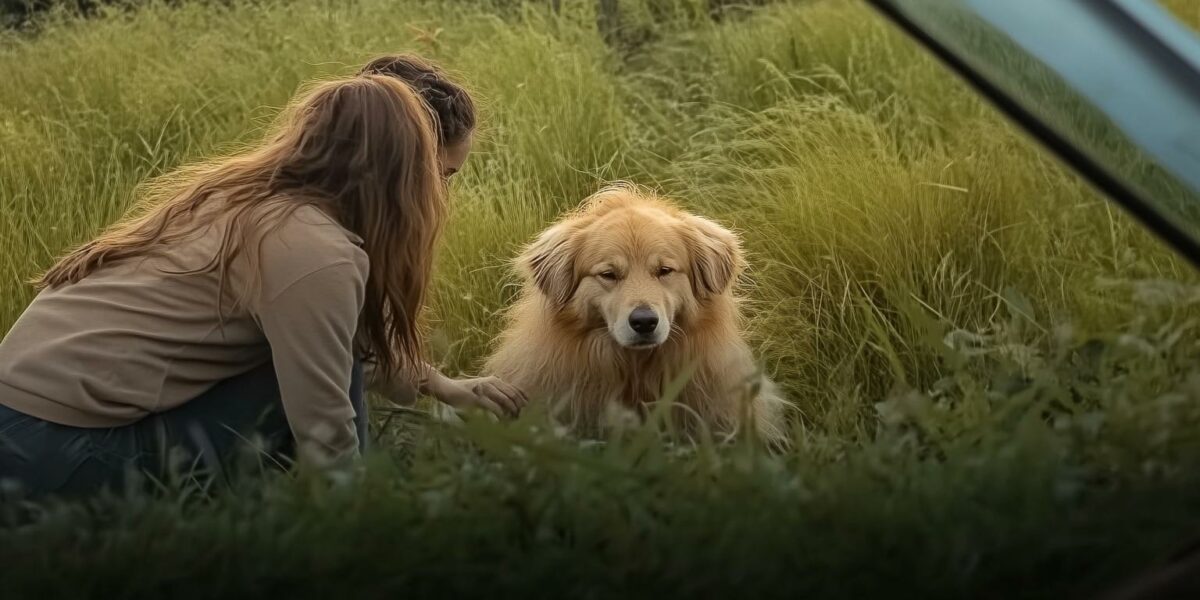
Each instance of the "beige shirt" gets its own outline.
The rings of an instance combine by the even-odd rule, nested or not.
[[[238,307],[236,291],[252,279],[243,254],[230,265],[221,315],[217,308],[219,273],[168,273],[200,267],[211,261],[225,230],[221,222],[156,254],[105,265],[77,283],[41,291],[0,343],[0,402],[17,411],[57,423],[81,427],[117,427],[184,404],[220,382],[273,360],[284,409],[302,456],[338,459],[357,452],[358,444],[349,392],[355,336],[369,270],[361,239],[314,206],[303,206],[286,217],[268,216],[263,224],[279,223],[277,228],[261,237],[259,281]]]

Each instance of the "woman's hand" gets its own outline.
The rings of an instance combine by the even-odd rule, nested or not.
[[[527,402],[527,398],[522,391],[496,377],[486,377],[451,379],[438,373],[431,376],[428,386],[428,392],[440,401],[457,410],[464,410],[476,407],[485,409],[499,417],[516,417]]]

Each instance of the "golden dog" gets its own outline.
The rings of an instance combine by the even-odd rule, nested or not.
[[[748,428],[770,442],[783,442],[783,402],[771,381],[761,375],[740,332],[738,303],[732,288],[744,264],[738,237],[714,222],[682,211],[665,200],[624,183],[601,190],[584,201],[582,207],[543,232],[516,260],[525,282],[521,297],[508,313],[508,326],[484,370],[522,388],[532,400],[549,400],[577,433],[591,436],[603,430],[610,406],[626,408],[639,415],[666,393],[675,381],[683,384],[674,400],[672,423],[690,433],[702,426],[721,436]]]

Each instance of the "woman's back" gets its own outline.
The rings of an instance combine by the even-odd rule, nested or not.
[[[314,206],[303,205],[291,211],[272,210],[269,202],[256,221],[261,233],[256,280],[249,280],[244,248],[224,275],[219,269],[207,269],[224,236],[226,224],[223,220],[149,255],[107,264],[75,283],[42,290],[0,344],[0,400],[9,407],[53,422],[80,427],[104,427],[131,423],[151,413],[171,409],[199,395],[214,384],[271,360],[274,346],[277,369],[302,371],[298,365],[331,365],[316,372],[346,371],[351,355],[343,343],[303,344],[304,352],[291,353],[302,338],[331,333],[311,330],[320,327],[339,329],[333,337],[345,338],[345,327],[355,328],[369,266],[359,238]],[[297,373],[304,396],[322,392],[323,383]],[[327,386],[338,401],[345,402],[343,381]],[[218,295],[223,288],[225,292],[218,309]]]

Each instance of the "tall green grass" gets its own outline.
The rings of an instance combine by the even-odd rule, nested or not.
[[[1023,137],[929,57],[858,2],[819,0],[776,6],[716,24],[687,0],[658,11],[624,2],[645,43],[614,52],[595,30],[591,3],[568,3],[555,15],[542,4],[359,1],[158,5],[83,22],[52,18],[35,34],[4,34],[0,48],[0,332],[8,328],[34,293],[23,282],[122,213],[138,181],[192,158],[217,153],[259,135],[263,124],[309,79],[347,73],[376,52],[417,50],[455,70],[482,97],[486,114],[477,150],[453,186],[453,217],[440,252],[431,312],[435,357],[451,371],[473,372],[501,325],[497,314],[516,293],[508,262],[518,246],[605,181],[625,178],[652,185],[741,232],[749,253],[748,329],[763,363],[797,404],[795,451],[769,458],[747,449],[670,449],[636,432],[597,451],[550,435],[532,417],[514,426],[473,425],[460,431],[398,418],[378,427],[389,456],[341,488],[285,480],[209,495],[116,501],[52,509],[34,527],[5,534],[0,559],[25,589],[66,596],[83,580],[99,595],[177,593],[212,596],[240,586],[331,593],[343,582],[367,594],[390,590],[513,591],[552,580],[547,590],[606,592],[626,584],[672,593],[736,590],[770,596],[803,591],[821,595],[1048,596],[1094,588],[1148,559],[1174,539],[1197,498],[1191,468],[1199,455],[1195,276],[1180,260]],[[193,567],[226,574],[199,587],[182,583]],[[38,566],[53,564],[59,578],[47,580]],[[306,578],[295,587],[269,573]],[[262,557],[288,557],[274,571]]]

